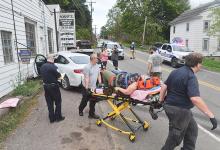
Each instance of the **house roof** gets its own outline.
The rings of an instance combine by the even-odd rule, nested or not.
[[[187,10],[180,15],[168,24],[172,25],[177,23],[182,22],[188,19],[198,18],[198,15],[209,8],[218,5],[216,6],[220,5],[220,0],[214,0],[214,1],[204,4],[201,5],[193,9]]]

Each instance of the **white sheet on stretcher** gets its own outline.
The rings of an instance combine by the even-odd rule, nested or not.
[[[160,92],[161,88],[162,87],[158,86],[151,89],[145,90],[135,90],[130,96],[130,98],[141,101],[145,101],[146,98],[149,94],[157,92]],[[103,94],[103,89],[96,89],[96,91],[94,92],[101,94]]]
[[[151,89],[147,90],[135,90],[130,96],[131,98],[136,100],[143,101],[145,100],[148,95],[152,93],[158,92],[162,89],[160,88],[162,87],[158,86]]]

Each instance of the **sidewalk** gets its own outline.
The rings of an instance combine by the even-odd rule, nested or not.
[[[116,149],[112,138],[110,134],[108,129],[103,126],[98,128],[94,119],[88,119],[88,106],[86,107],[83,118],[78,115],[78,106],[81,100],[81,94],[74,89],[69,91],[61,90],[62,98],[62,111],[64,116],[66,117],[64,121],[57,123],[50,124],[47,116],[48,114],[46,103],[44,97],[44,91],[38,96],[39,106],[31,112],[29,116],[25,122],[19,126],[15,132],[6,140],[4,147],[5,150],[62,150],[60,149],[69,150],[112,150]],[[96,110],[97,114],[102,114],[102,110],[101,107],[102,103],[97,103]]]

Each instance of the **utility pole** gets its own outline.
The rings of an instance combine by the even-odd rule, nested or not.
[[[145,18],[144,29],[143,33],[142,46],[144,46],[145,34],[146,25],[147,19],[147,15]]]
[[[94,25],[95,27],[94,26],[95,34],[95,42],[97,42],[97,36],[96,31],[97,27],[96,26],[98,25]]]
[[[55,28],[56,40],[57,53],[59,50],[58,40],[58,36],[57,23],[56,12],[55,8],[53,13],[54,13]]]
[[[93,19],[92,18],[92,13],[94,9],[93,8],[93,3],[97,3],[96,2],[90,1],[91,2],[86,2],[90,4],[91,12],[90,11],[91,19],[91,43],[93,39],[92,23]]]

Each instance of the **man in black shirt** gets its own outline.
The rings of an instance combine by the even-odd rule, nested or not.
[[[41,68],[40,69],[40,74],[43,80],[45,95],[46,102],[48,107],[50,123],[52,123],[56,121],[58,122],[63,120],[66,118],[62,116],[61,111],[61,95],[57,79],[61,77],[61,74],[57,71],[57,67],[54,64],[54,59],[52,55],[50,55],[47,60],[47,63],[43,64]],[[55,111],[54,110],[54,102],[56,106]]]
[[[217,126],[217,122],[214,116],[200,96],[198,81],[194,73],[197,73],[201,68],[202,59],[203,59],[202,55],[198,53],[192,53],[185,57],[186,65],[176,70],[172,71],[162,87],[160,95],[160,102],[164,102],[164,108],[167,116],[169,120],[169,133],[165,144],[162,148],[162,150],[173,150],[177,146],[183,141],[183,146],[181,150],[194,150],[195,148],[196,141],[198,134],[198,129],[197,124],[193,117],[192,113],[190,109],[194,107],[194,105],[199,108],[199,110],[206,114],[210,119],[213,126],[212,129],[213,131]]]

